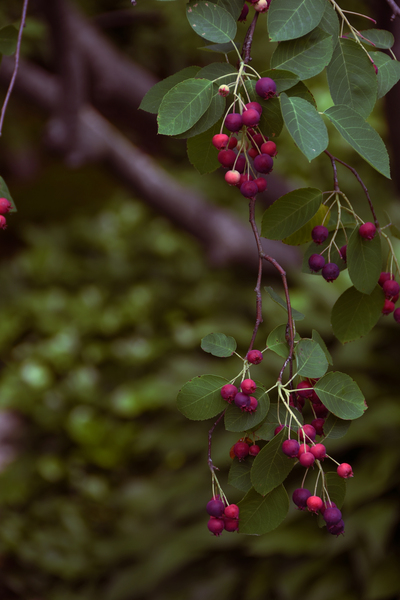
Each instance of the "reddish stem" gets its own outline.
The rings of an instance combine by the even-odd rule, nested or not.
[[[226,411],[224,410],[219,416],[217,420],[211,428],[208,433],[208,463],[210,470],[211,471],[218,470],[218,468],[214,466],[211,457],[211,449],[212,435],[214,431],[214,430],[223,417]]]
[[[256,25],[259,14],[260,13],[256,11],[251,24],[246,34],[243,44],[242,56],[244,64],[248,64],[251,60],[251,48]]]

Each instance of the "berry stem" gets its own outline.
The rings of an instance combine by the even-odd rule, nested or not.
[[[242,52],[243,62],[246,64],[251,61],[251,48],[256,25],[258,18],[259,14],[256,10],[253,19],[247,31],[243,44],[243,48]]]
[[[219,416],[218,418],[211,428],[208,433],[208,465],[212,474],[213,474],[214,477],[214,471],[219,469],[218,468],[214,466],[212,461],[211,454],[211,449],[212,435],[215,429],[218,424],[222,419],[223,418],[226,411],[225,409]]]

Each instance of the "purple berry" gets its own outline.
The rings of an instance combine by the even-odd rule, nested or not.
[[[360,236],[367,240],[372,240],[374,237],[376,233],[376,227],[373,223],[369,222],[365,223],[359,227],[359,232]]]
[[[254,168],[259,172],[265,174],[267,174],[271,172],[273,168],[273,160],[271,156],[267,154],[259,154],[261,155],[257,155],[254,159]]]
[[[224,124],[227,129],[232,132],[236,132],[240,130],[242,126],[242,116],[238,113],[231,113],[229,114],[228,114],[225,120]]]
[[[222,531],[224,530],[225,524],[223,519],[215,518],[216,517],[211,517],[207,525],[210,532],[217,536],[221,535]]]
[[[393,314],[394,318],[394,320],[398,323],[400,323],[400,308],[396,308]]]
[[[248,362],[255,365],[259,364],[263,359],[263,354],[258,350],[252,350],[248,352],[247,357],[246,357]]]
[[[288,439],[290,440],[285,440],[282,445],[282,450],[284,454],[292,458],[293,458],[297,457],[300,447],[299,443],[296,440],[292,439]]]
[[[325,264],[325,259],[322,255],[318,254],[312,254],[309,259],[308,262],[310,269],[315,272],[320,271]]]
[[[325,419],[323,418],[315,418],[311,423],[311,424],[314,428],[316,430],[316,434],[320,436],[324,435],[323,426],[325,422]]]
[[[327,524],[328,526],[333,525],[337,523],[341,520],[342,516],[341,512],[338,508],[334,507],[330,507],[332,508],[326,508],[323,512],[323,518]]]
[[[322,244],[328,237],[329,233],[328,229],[324,226],[320,225],[321,226],[315,226],[312,231],[311,233],[313,241],[317,244]]]
[[[223,502],[217,498],[214,498],[208,502],[206,508],[207,512],[210,516],[217,517],[221,517],[224,513],[225,506]]]
[[[340,248],[339,252],[341,259],[345,262],[347,262],[347,245],[345,245]]]
[[[238,21],[241,22],[245,22],[249,11],[249,6],[248,8],[247,4],[244,4],[243,8],[240,15],[239,14]]]
[[[384,282],[382,288],[387,299],[392,298],[392,297],[397,295],[400,291],[400,287],[398,283],[393,280],[389,280]]]
[[[244,411],[249,412],[255,412],[257,409],[258,405],[258,401],[255,397],[251,396],[250,395],[248,404],[244,409]]]
[[[310,496],[311,498],[311,493],[308,489],[302,488],[298,488],[293,492],[292,496],[292,500],[300,510],[304,510],[307,506],[307,500]]]
[[[340,274],[340,270],[338,266],[334,263],[326,263],[322,269],[322,275],[326,281],[331,282],[335,280],[339,275]]]
[[[341,520],[339,522],[333,525],[327,527],[328,532],[333,535],[339,536],[339,535],[344,533],[344,522],[345,521]]]
[[[226,400],[231,403],[238,392],[238,391],[237,387],[231,384],[225,384],[221,389],[221,396]]]
[[[256,93],[262,98],[267,99],[276,96],[276,84],[272,79],[267,77],[263,77],[258,80],[255,87]]]
[[[258,192],[258,188],[257,184],[253,181],[245,181],[240,187],[240,193],[247,198],[253,198]]]
[[[380,276],[378,280],[378,284],[382,287],[384,283],[392,278],[390,273],[386,272],[381,272]]]
[[[243,410],[245,410],[246,407],[250,405],[250,400],[249,395],[241,392],[239,392],[235,395],[234,400],[234,404],[239,408]]]
[[[261,116],[262,112],[262,106],[257,102],[251,102],[245,105],[245,106],[247,110],[252,109],[256,110]]]

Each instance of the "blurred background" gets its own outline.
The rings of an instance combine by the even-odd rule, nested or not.
[[[247,221],[247,207],[239,193],[225,185],[221,171],[200,177],[187,160],[185,141],[158,137],[155,116],[137,110],[144,93],[157,81],[191,64],[203,66],[222,57],[199,50],[202,43],[186,23],[185,1],[127,0],[31,0],[22,46],[22,62],[0,141],[0,170],[18,206],[0,240],[0,600],[283,600],[306,597],[310,600],[380,600],[400,598],[399,498],[400,468],[399,327],[389,315],[367,337],[342,347],[332,336],[329,313],[338,295],[350,285],[345,272],[333,285],[301,272],[302,250],[277,243],[268,247],[288,272],[294,307],[307,315],[299,326],[300,335],[309,336],[313,327],[323,336],[334,358],[334,368],[351,374],[366,396],[369,409],[341,440],[329,441],[328,450],[338,461],[351,463],[356,476],[349,483],[344,509],[345,535],[335,538],[317,526],[316,519],[291,507],[287,520],[276,530],[261,537],[225,533],[217,539],[208,532],[205,506],[212,492],[207,464],[207,432],[213,422],[189,422],[176,410],[176,393],[188,379],[208,372],[232,378],[240,368],[239,358],[217,359],[200,351],[200,338],[215,330],[236,337],[240,354],[246,352],[255,319],[256,256]],[[371,169],[331,131],[331,151],[357,168],[369,189],[381,220],[387,222],[385,211],[399,224],[400,89],[399,85],[376,108],[370,121],[389,145],[394,181],[388,181]],[[267,192],[260,199],[259,214],[280,195],[302,185],[332,189],[330,161],[323,156],[309,164],[284,132],[277,142],[279,153]],[[237,502],[242,494],[227,484],[229,450],[236,437],[219,428],[213,437],[213,458],[230,502]],[[380,28],[400,29],[386,3],[343,0],[342,7],[376,17]],[[266,19],[260,18],[252,54],[255,69],[265,69],[274,46],[267,43]],[[363,218],[369,218],[361,188],[350,173],[339,167],[340,184]],[[264,320],[255,347],[263,349],[268,332],[284,321],[284,312],[265,297]],[[0,7],[0,25],[19,24],[22,0],[4,0]],[[268,387],[275,382],[281,359],[268,357],[253,374]],[[331,105],[325,74],[308,82],[321,111]],[[15,60],[4,56],[0,71],[0,92],[4,98]],[[273,271],[266,271],[263,282],[281,293],[281,283]],[[301,483],[301,473],[294,468],[287,485],[289,495]],[[366,22],[353,16],[356,27],[367,28]]]

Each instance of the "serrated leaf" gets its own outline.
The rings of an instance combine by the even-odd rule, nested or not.
[[[296,346],[296,354],[297,370],[298,374],[304,377],[316,378],[321,377],[325,374],[328,368],[328,362],[323,350],[317,342],[311,339],[303,338]]]
[[[6,55],[6,56],[14,54],[16,50],[18,38],[18,31],[12,24],[7,26],[0,29],[0,54]]]
[[[194,78],[200,69],[200,67],[194,66],[190,66],[174,74],[155,84],[146,94],[143,98],[139,107],[140,109],[153,114],[157,114],[161,103],[164,97],[167,93],[169,91],[179,83],[188,79]]]
[[[315,330],[313,328],[312,333],[312,339],[319,344],[325,355],[327,360],[330,365],[333,365],[333,360],[331,355],[323,339],[319,333]]]
[[[190,163],[194,166],[199,173],[204,174],[213,172],[221,166],[218,160],[218,153],[212,142],[213,136],[220,132],[222,122],[217,122],[210,130],[189,139],[187,143],[187,152]]]
[[[372,240],[365,240],[359,233],[359,227],[356,227],[350,237],[347,246],[347,264],[350,278],[355,288],[359,291],[365,294],[370,294],[375,288],[381,271],[382,263],[382,255],[380,235],[376,234]]]
[[[250,97],[251,101],[256,101],[261,105],[263,110],[261,116],[258,126],[263,133],[270,138],[279,136],[283,127],[283,120],[281,112],[280,102],[278,98],[271,98],[267,100],[261,99],[255,92],[255,82],[249,80],[245,82],[245,86]]]
[[[317,212],[312,219],[292,235],[287,237],[282,240],[285,244],[292,245],[301,245],[312,240],[311,233],[314,227],[321,224],[329,221],[329,209],[325,205],[321,205]]]
[[[259,453],[255,458],[251,471],[251,479],[253,486],[256,491],[264,496],[281,484],[286,478],[294,466],[295,460],[290,458],[283,453],[282,448],[282,443],[287,437],[287,430],[284,429],[271,440]]]
[[[233,40],[236,34],[237,28],[236,21],[229,12],[220,6],[209,2],[192,2],[187,5],[187,18],[192,29],[202,38],[216,43],[226,43]]]
[[[215,94],[212,98],[210,105],[205,112],[195,124],[193,127],[181,134],[174,136],[178,139],[188,139],[199,135],[210,130],[211,127],[220,120],[225,111],[225,106],[226,104],[225,99],[218,94]]]
[[[204,337],[201,341],[201,347],[204,351],[213,355],[217,357],[230,357],[235,352],[237,345],[236,341],[233,337],[224,335],[223,333],[211,333]]]
[[[370,46],[370,45],[376,48],[385,49],[389,49],[394,45],[395,39],[392,33],[388,31],[380,29],[368,29],[358,31],[357,35],[362,42]]]
[[[346,290],[338,299],[332,309],[331,320],[334,334],[343,344],[359,338],[367,334],[375,325],[382,314],[382,309],[384,305],[384,293],[378,284],[371,294],[367,295],[360,292],[353,287]]]
[[[289,354],[289,346],[286,340],[285,334],[287,325],[283,324],[276,327],[268,336],[266,344],[269,350],[270,350],[282,357],[287,358]],[[296,341],[301,338],[297,332],[295,335],[295,339]]]
[[[13,212],[17,212],[17,209],[13,199],[12,198],[9,190],[3,178],[1,176],[0,178],[0,196],[1,198],[5,198],[11,203],[12,207],[9,212],[11,213]]]
[[[275,302],[279,305],[287,312],[287,305],[286,301],[279,296],[273,289],[272,287],[268,286],[264,288],[274,302]],[[303,320],[305,318],[304,315],[292,307],[292,316],[295,321]]]
[[[296,97],[302,98],[313,105],[316,109],[317,105],[315,99],[311,92],[304,83],[300,81],[293,87],[286,91],[289,98]]]
[[[379,52],[374,52],[373,55],[374,61],[378,69],[377,79],[378,81],[378,91],[377,95],[378,99],[386,95],[389,90],[400,80],[400,62],[391,58],[386,54]]]
[[[314,389],[321,401],[331,413],[344,420],[353,420],[362,416],[367,408],[364,397],[360,389],[353,379],[349,375],[338,372],[330,372],[316,382]]]
[[[229,405],[226,411],[224,419],[226,431],[239,432],[253,431],[256,426],[260,424],[267,414],[270,406],[270,401],[268,395],[264,389],[258,387],[252,395],[257,398],[258,402],[257,410],[253,413],[243,411],[233,404]]]
[[[301,37],[310,32],[319,24],[325,10],[325,0],[281,0],[272,3],[268,11],[268,30],[271,41],[275,42],[280,41],[290,40]]]
[[[230,468],[228,476],[228,483],[234,487],[242,491],[247,492],[252,488],[250,473],[253,461],[250,456],[244,460],[240,461],[235,457]]]
[[[238,504],[240,511],[239,532],[244,534],[253,535],[261,535],[269,532],[276,528],[285,518],[289,509],[289,499],[283,484],[264,497],[260,496],[255,490],[251,489],[246,495]]]
[[[323,428],[325,438],[335,439],[339,439],[343,437],[347,432],[351,424],[351,421],[339,419],[339,418],[332,414],[330,414],[325,421]]]
[[[261,235],[269,239],[282,240],[295,232],[308,222],[316,213],[322,203],[322,195],[321,191],[315,188],[301,188],[286,194],[275,201],[264,213],[262,221]]]
[[[342,105],[337,105],[327,109],[324,113],[343,137],[369,164],[386,177],[390,179],[390,170],[388,153],[384,144],[380,136],[356,111],[349,107]]]
[[[179,83],[166,94],[163,99],[160,106],[157,119],[158,123],[158,133],[166,135],[176,135],[184,132],[190,129],[200,118],[210,106],[213,94],[213,83],[205,79],[196,79],[192,78]]]
[[[324,31],[318,27],[301,38],[294,40],[282,42],[278,45],[271,58],[271,67],[278,69],[286,69],[291,71],[298,75],[301,80],[313,77],[321,72],[329,63],[331,59],[333,51],[332,37]]]
[[[278,95],[279,94],[296,85],[299,81],[299,77],[295,74],[290,71],[286,70],[276,69],[270,69],[261,72],[260,75],[262,77],[268,77],[274,80],[276,85]]]
[[[340,30],[340,25],[339,20],[337,14],[335,10],[330,2],[326,2],[325,9],[324,13],[318,26],[328,34],[332,36],[333,46],[335,46],[338,41],[339,34]]]
[[[329,142],[327,129],[320,114],[317,111],[308,101],[298,97],[290,97],[283,93],[280,95],[282,115],[287,128],[293,140],[309,161],[313,160],[327,148]]]
[[[373,109],[377,98],[377,78],[372,64],[367,55],[360,46],[354,41],[346,39],[340,39],[335,49],[330,63],[327,69],[328,84],[333,102],[337,105],[345,105],[349,106],[359,113],[362,117],[367,118]]]
[[[205,420],[214,417],[226,409],[228,403],[222,397],[220,391],[223,385],[230,383],[226,379],[213,375],[204,375],[195,378],[186,383],[179,392],[177,399],[178,408],[183,415],[192,420]]]

